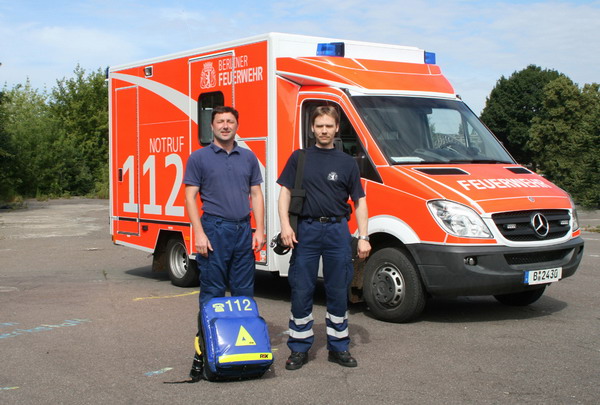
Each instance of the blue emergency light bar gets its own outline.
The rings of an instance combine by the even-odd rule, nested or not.
[[[334,42],[332,43],[319,43],[317,47],[317,56],[330,56],[345,57],[345,44],[342,42]]]
[[[316,55],[319,56],[326,56],[345,57],[345,42],[332,42],[330,43],[318,43]],[[424,52],[424,64],[436,64],[436,54],[432,52]]]
[[[424,55],[424,60],[425,64],[436,64],[436,54],[432,52],[425,52]]]

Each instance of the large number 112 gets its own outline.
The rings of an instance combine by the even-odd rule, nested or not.
[[[165,168],[174,165],[176,169],[175,179],[165,208],[165,215],[177,216],[184,217],[184,206],[175,206],[175,201],[180,188],[183,177],[183,164],[180,156],[174,153],[165,156]],[[149,204],[143,204],[143,213],[147,214],[162,215],[162,206],[156,203],[156,155],[149,155],[143,165],[143,175],[149,174]],[[129,173],[128,194],[128,202],[123,203],[123,209],[125,212],[138,213],[138,203],[135,202],[135,186],[134,155],[129,155],[123,166],[123,177]]]

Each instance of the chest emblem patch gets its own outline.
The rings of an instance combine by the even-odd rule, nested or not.
[[[338,176],[336,172],[330,172],[327,177],[328,180],[331,181],[336,181],[338,180]]]

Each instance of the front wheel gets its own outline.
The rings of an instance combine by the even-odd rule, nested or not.
[[[423,310],[426,302],[425,293],[415,265],[404,251],[396,248],[384,248],[374,253],[365,264],[365,273],[363,285],[364,299],[375,317],[381,320],[400,323],[412,321],[419,316]]]
[[[542,287],[535,289],[525,291],[516,293],[497,295],[494,296],[496,300],[503,304],[511,306],[526,306],[531,304],[539,299],[543,294],[545,290],[546,286],[542,286]]]
[[[168,241],[166,249],[166,261],[168,274],[172,284],[181,287],[193,287],[199,285],[199,274],[197,265],[195,260],[189,259],[185,245],[180,239],[172,239]]]

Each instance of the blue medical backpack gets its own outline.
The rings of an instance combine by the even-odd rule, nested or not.
[[[214,298],[202,307],[200,318],[203,341],[202,345],[204,361],[204,377],[210,381],[244,379],[261,377],[269,368],[273,362],[273,357],[267,325],[263,318],[259,315],[257,304],[253,298],[242,296]]]

